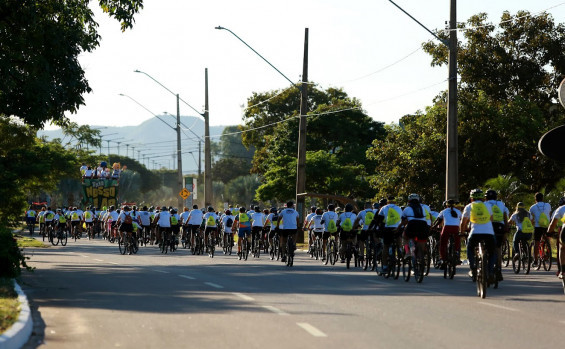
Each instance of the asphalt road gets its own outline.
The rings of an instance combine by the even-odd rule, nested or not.
[[[226,346],[230,348],[424,348],[473,348],[479,346],[506,348],[562,347],[565,324],[565,294],[554,272],[532,271],[530,275],[514,275],[509,267],[504,270],[504,280],[497,290],[490,289],[485,300],[476,297],[475,286],[466,275],[467,267],[462,266],[453,280],[445,280],[438,270],[432,270],[421,284],[379,277],[375,273],[358,269],[346,270],[344,263],[326,267],[303,252],[297,254],[294,267],[290,268],[263,255],[258,260],[238,261],[236,256],[217,255],[213,258],[191,255],[187,249],[163,255],[154,247],[142,247],[137,255],[119,255],[117,245],[100,240],[90,241],[83,239],[77,242],[69,241],[68,246],[26,250],[30,265],[37,268],[33,273],[24,273],[22,286],[34,309],[35,334],[25,347],[80,348],[214,348]]]

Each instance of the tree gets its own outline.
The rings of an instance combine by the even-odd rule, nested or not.
[[[255,151],[255,147],[251,146],[247,149],[243,144],[239,126],[229,126],[224,129],[218,145],[218,151],[214,156],[221,158],[212,165],[212,177],[226,184],[230,181],[240,176],[246,176],[250,174],[252,157]]]
[[[83,52],[91,52],[99,45],[100,37],[97,32],[97,24],[89,7],[90,1],[82,0],[61,1],[57,0],[4,0],[0,6],[0,74],[0,117],[16,116],[35,128],[41,128],[48,120],[60,125],[68,123],[65,112],[74,112],[84,103],[83,94],[91,91],[83,70],[78,61],[78,56]],[[142,0],[99,0],[99,4],[108,15],[120,21],[122,30],[132,27],[134,21],[133,17],[142,7]]]
[[[365,153],[369,148],[373,139],[385,137],[385,130],[382,123],[375,121],[366,115],[357,99],[348,97],[346,93],[340,89],[330,88],[323,90],[313,87],[309,91],[309,102],[312,109],[308,116],[307,151],[306,167],[307,175],[306,190],[365,198],[372,198],[375,192],[371,189],[365,176],[366,168],[374,168],[374,162],[366,158]],[[273,198],[283,201],[295,196],[296,158],[298,138],[298,121],[297,115],[300,96],[294,89],[252,95],[248,102],[252,107],[248,108],[244,116],[245,125],[241,128],[249,131],[243,134],[243,142],[247,145],[254,145],[257,149],[254,155],[252,172],[259,174],[263,183],[258,192],[258,199],[265,200]],[[335,181],[327,179],[336,177]],[[262,128],[253,130],[256,126]]]

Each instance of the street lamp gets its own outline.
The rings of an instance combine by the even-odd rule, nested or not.
[[[177,121],[176,125],[177,137],[177,155],[178,177],[178,184],[179,192],[182,188],[183,177],[182,172],[181,147],[180,134],[180,110],[179,101],[181,101],[201,116],[203,116],[205,121],[205,188],[204,193],[205,201],[205,205],[213,204],[212,189],[211,164],[211,158],[209,126],[209,116],[208,93],[208,72],[206,67],[205,72],[205,108],[204,113],[201,113],[181,98],[178,93],[176,94],[150,75],[140,70],[136,70],[133,72],[144,74],[159,85],[172,94],[176,96],[177,100]],[[179,207],[183,207],[183,199],[179,196],[178,201]]]
[[[308,81],[308,37],[309,29],[305,28],[304,50],[303,63],[302,84],[298,86],[266,59],[232,31],[224,27],[218,26],[215,29],[228,31],[267,63],[294,86],[300,89],[301,93],[300,115],[297,163],[296,192],[296,209],[299,214],[301,223],[304,219],[305,204],[306,162],[306,128],[307,124],[306,115],[308,107],[307,93]],[[301,243],[302,240],[302,234],[298,234],[298,238]]]

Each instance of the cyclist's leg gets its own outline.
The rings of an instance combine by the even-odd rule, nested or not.
[[[474,271],[476,271],[475,258],[475,249],[478,243],[477,239],[475,234],[471,234],[468,239],[467,244],[467,256],[469,263],[470,269]]]
[[[561,229],[557,242],[559,243],[559,260],[561,267],[560,279],[561,278],[563,278],[563,274],[565,270],[565,229]]]
[[[497,258],[496,251],[496,245],[495,236],[493,235],[487,235],[485,234],[484,240],[489,256],[488,266],[490,275],[494,276],[493,271],[494,273],[494,269],[496,262]]]
[[[387,269],[388,267],[389,249],[392,244],[395,237],[395,233],[394,228],[385,228],[383,231],[382,235],[383,241],[383,249],[382,260],[383,268]]]
[[[360,230],[362,231],[358,234],[357,235],[357,240],[359,248],[359,254],[360,260],[363,260],[365,255],[365,243],[367,240],[368,234],[367,230]]]
[[[536,227],[534,230],[534,260],[538,258],[538,254],[539,245],[542,235],[546,232],[546,228],[540,227]]]
[[[447,248],[449,240],[450,233],[447,228],[447,227],[449,227],[444,225],[441,231],[440,238],[440,246],[439,250],[440,254],[440,258],[444,263],[447,259]]]

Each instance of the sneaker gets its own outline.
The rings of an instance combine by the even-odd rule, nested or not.
[[[388,265],[386,265],[382,267],[382,273],[387,273],[388,271]]]
[[[286,261],[286,256],[284,256],[281,258],[281,262],[285,263]]]
[[[558,279],[563,280],[563,273],[562,272],[558,275]]]
[[[446,270],[447,266],[447,263],[444,261],[440,261],[440,270]]]
[[[476,277],[476,270],[473,269],[468,272],[469,277],[470,277],[474,280]]]

